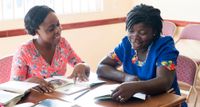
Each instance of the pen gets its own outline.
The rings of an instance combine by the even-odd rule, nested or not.
[[[74,84],[76,84],[77,78],[77,73],[75,73],[74,76]]]
[[[88,90],[85,91],[73,99],[76,100],[88,92],[90,91]]]

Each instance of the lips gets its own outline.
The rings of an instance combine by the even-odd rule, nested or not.
[[[58,44],[61,38],[60,34],[59,34],[55,35],[54,41],[56,45],[57,44]]]
[[[132,39],[131,42],[132,48],[137,49],[141,48],[142,46],[142,42],[138,41],[137,40],[132,42]]]
[[[137,42],[136,42],[134,43],[133,44],[134,48],[137,48],[141,47],[142,44]]]

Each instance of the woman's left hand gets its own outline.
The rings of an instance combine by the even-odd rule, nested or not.
[[[133,94],[135,94],[136,93],[132,86],[130,82],[125,82],[123,83],[113,91],[111,95],[113,99],[119,102],[124,103],[125,102],[133,96]]]
[[[76,64],[72,73],[68,78],[73,78],[75,82],[77,80],[80,81],[88,81],[88,79],[90,72],[90,67],[85,63],[80,63]]]

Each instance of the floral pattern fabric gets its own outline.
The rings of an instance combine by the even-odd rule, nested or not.
[[[121,62],[115,52],[114,52],[110,53],[110,55],[111,59],[115,60],[120,66],[121,64]]]
[[[47,78],[56,75],[65,75],[66,71],[66,68],[67,64],[73,66],[78,63],[82,61],[73,50],[68,42],[63,38],[61,38],[60,41],[56,47],[52,61],[50,66],[49,62],[48,64],[46,61],[39,52],[36,48],[32,40],[25,44],[21,46],[15,55],[13,59],[12,67],[11,72],[12,70],[12,74],[11,78],[15,80],[24,80],[31,77]]]
[[[163,66],[170,71],[175,71],[175,65],[173,61],[171,60],[167,61],[162,61],[161,64]]]

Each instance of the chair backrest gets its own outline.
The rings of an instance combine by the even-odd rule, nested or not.
[[[200,24],[188,24],[188,25],[184,27],[180,34],[179,39],[187,39],[200,40]]]
[[[0,83],[3,83],[9,81],[11,72],[11,69],[13,56],[9,56],[5,57],[1,59],[0,60]]]
[[[175,24],[175,23],[165,20],[163,22],[162,34],[165,36],[172,36],[172,38],[175,34],[177,27]]]
[[[196,73],[198,69],[196,62],[195,62],[191,59],[190,58],[185,56],[179,55],[177,60],[177,64],[176,69],[177,77],[178,81],[181,81],[191,85],[195,84]]]

